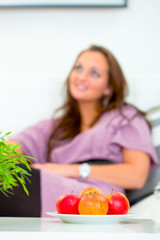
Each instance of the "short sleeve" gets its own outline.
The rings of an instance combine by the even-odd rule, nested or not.
[[[117,127],[116,132],[114,136],[111,141],[111,144],[120,146],[121,147],[134,150],[138,150],[147,153],[150,157],[152,161],[152,168],[154,164],[155,165],[158,165],[159,161],[158,162],[158,157],[154,146],[152,140],[151,132],[147,123],[143,116],[137,114],[131,121],[129,121],[125,119],[124,121],[120,121],[120,125]]]
[[[54,124],[54,119],[49,119],[40,122],[34,125],[27,128],[23,131],[13,137],[13,139],[21,145],[23,149],[25,155],[35,158],[36,163],[42,163],[46,162],[47,154],[47,143],[52,129]]]

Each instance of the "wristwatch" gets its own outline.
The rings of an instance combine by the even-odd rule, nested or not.
[[[79,172],[79,176],[84,179],[88,177],[89,176],[91,172],[91,168],[89,164],[87,163],[82,163],[81,165],[80,163]]]

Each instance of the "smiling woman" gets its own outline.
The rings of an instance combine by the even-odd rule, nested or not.
[[[40,188],[39,206],[36,204],[37,198],[27,202],[27,204],[38,208],[40,216],[47,217],[46,212],[56,210],[56,202],[60,195],[72,193],[78,194],[85,188],[92,186],[98,187],[105,195],[110,194],[112,189],[116,192],[120,192],[125,193],[125,189],[139,189],[143,187],[145,183],[151,168],[158,166],[158,160],[156,152],[152,142],[151,134],[149,125],[143,113],[133,106],[127,103],[125,99],[127,94],[127,84],[123,73],[119,64],[111,52],[104,47],[93,45],[79,54],[66,80],[66,99],[63,105],[58,110],[62,111],[62,116],[48,119],[26,129],[10,140],[16,144],[18,141],[22,146],[21,150],[23,154],[33,157],[37,160],[31,168],[39,172],[40,179],[36,189]],[[19,193],[15,193],[15,198],[19,199]],[[32,191],[31,196],[36,195],[36,191]],[[4,206],[0,202],[0,207]],[[31,185],[34,185],[34,179]],[[32,206],[30,209],[32,215]],[[13,204],[9,204],[14,208]]]

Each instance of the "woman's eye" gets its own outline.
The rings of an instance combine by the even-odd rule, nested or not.
[[[77,72],[81,72],[82,71],[82,67],[80,66],[76,66],[75,68]]]
[[[92,71],[92,76],[97,77],[101,76],[100,75],[97,71]]]

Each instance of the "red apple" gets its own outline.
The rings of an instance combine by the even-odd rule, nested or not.
[[[56,206],[57,212],[60,214],[79,214],[78,207],[79,202],[81,198],[81,196],[79,195],[67,194],[69,195],[66,194],[62,195],[57,199]]]
[[[106,200],[108,203],[108,208],[109,206],[108,213],[106,214],[110,215],[114,215],[127,214],[129,210],[130,206],[129,201],[125,195],[119,192],[115,192],[115,193],[107,195],[106,197],[105,195]]]
[[[105,196],[103,192],[98,188],[93,186],[89,187],[88,187],[84,189],[80,192],[80,195],[89,195],[95,193],[100,195]]]
[[[92,194],[82,196],[80,201],[79,202],[78,210],[80,215],[106,215],[108,211],[108,204],[105,198],[105,197],[102,196],[96,193],[92,193]]]

